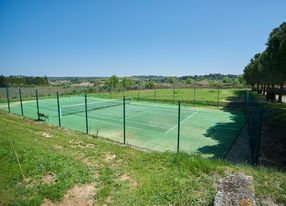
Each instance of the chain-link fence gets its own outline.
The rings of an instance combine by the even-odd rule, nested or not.
[[[79,95],[84,93],[88,93],[95,97],[103,98],[116,99],[121,98],[124,96],[132,97],[133,100],[140,101],[176,103],[179,101],[185,104],[204,106],[225,107],[239,108],[240,109],[245,101],[246,95],[246,89],[240,88],[235,88],[219,87],[215,88],[211,87],[196,87],[180,88],[172,87],[174,88],[151,89],[144,89],[140,88],[129,90],[125,89],[110,89],[109,91],[105,90],[100,87],[93,86],[87,87],[74,86],[65,88],[63,87],[21,87],[22,96],[26,99],[33,99],[35,96],[35,90],[37,89],[39,97],[46,98],[55,97],[57,92],[61,95]],[[9,87],[9,95],[10,101],[18,101],[19,95],[19,87]],[[0,101],[5,101],[6,91],[2,88],[0,91]]]
[[[258,161],[260,150],[260,146],[262,130],[263,119],[264,111],[264,107],[263,103],[258,102],[254,95],[250,92],[247,92],[245,110],[245,114],[247,121],[247,133],[249,138],[249,142],[251,154],[251,162],[255,165]]]
[[[158,151],[165,151],[167,150],[176,152],[183,151],[193,153],[199,153],[208,157],[212,157],[223,158],[237,135],[245,121],[245,118],[242,112],[238,111],[199,107],[195,107],[187,103],[192,98],[196,98],[201,100],[211,98],[218,104],[222,105],[222,97],[225,95],[223,89],[211,89],[200,91],[198,88],[194,89],[144,90],[125,91],[118,94],[113,92],[110,100],[108,93],[86,92],[62,89],[57,92],[57,88],[0,88],[0,95],[1,99],[0,108],[6,111],[41,121],[45,121],[50,124],[104,137],[127,144]],[[245,105],[245,101],[246,95],[245,90],[239,90],[237,93],[233,92],[234,96],[229,99],[230,102],[237,98],[238,106]],[[165,104],[161,104],[164,100]]]

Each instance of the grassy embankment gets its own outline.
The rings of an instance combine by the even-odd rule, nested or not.
[[[67,191],[77,184],[95,183],[94,199],[96,204],[123,205],[210,205],[216,192],[216,180],[229,174],[242,172],[254,177],[257,198],[268,197],[282,203],[286,203],[286,173],[271,168],[253,167],[246,165],[233,165],[224,161],[218,160],[203,159],[198,156],[183,154],[160,153],[154,152],[146,152],[113,143],[104,139],[50,126],[27,119],[0,112],[0,205],[39,205],[46,198],[55,201],[61,201]],[[52,173],[56,180],[51,184],[46,184],[42,177]],[[13,147],[17,152],[25,179],[23,179]]]

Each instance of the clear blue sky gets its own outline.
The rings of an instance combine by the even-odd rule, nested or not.
[[[186,75],[216,73],[226,73],[240,74],[247,63],[254,54],[263,50],[270,31],[286,20],[286,0],[280,0],[195,0],[77,0],[33,0],[0,0],[0,74],[9,75],[17,75],[80,76],[108,76],[115,74],[119,76],[142,75],[174,75],[179,76]]]

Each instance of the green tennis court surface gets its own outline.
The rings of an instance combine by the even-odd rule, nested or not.
[[[225,111],[216,109],[196,108],[182,105],[181,110],[180,151],[194,153],[199,153],[207,157],[223,157],[238,134],[245,120],[243,113],[236,111]],[[160,151],[170,150],[171,151],[176,151],[177,145],[178,121],[178,106],[174,104],[159,104],[143,102],[134,102],[127,98],[126,101],[126,142],[135,146]],[[89,133],[111,139],[119,142],[123,142],[123,107],[122,100],[109,100],[92,97],[88,97],[87,110],[88,108],[88,115]],[[83,132],[86,132],[86,125],[84,96],[72,96],[70,97],[60,97],[60,114],[62,127],[68,128]],[[58,125],[58,110],[56,97],[48,99],[39,99],[39,112],[49,116],[47,123],[55,125]],[[23,100],[23,115],[37,120],[37,109],[35,100]],[[20,102],[10,102],[11,112],[21,115],[21,111]],[[1,108],[7,111],[7,103],[2,103]]]

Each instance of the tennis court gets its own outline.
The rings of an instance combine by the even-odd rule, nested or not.
[[[58,125],[60,115],[61,126],[86,133],[86,114],[85,109],[87,110],[88,128],[88,133],[111,139],[119,142],[123,142],[123,123],[124,119],[123,110],[123,102],[121,99],[115,100],[109,100],[88,96],[86,105],[84,96],[65,96],[59,98],[59,109],[56,98],[47,98],[39,99],[39,112],[49,116],[46,122],[54,125]],[[190,153],[199,153],[207,157],[223,157],[240,131],[245,121],[244,113],[237,111],[227,111],[216,109],[193,107],[181,105],[180,114],[180,151],[184,151]],[[162,104],[146,102],[136,102],[129,98],[126,98],[125,111],[125,120],[126,142],[128,144],[143,148],[159,151],[177,151],[178,127],[178,104]],[[24,116],[37,119],[37,107],[36,100],[23,100],[22,104]],[[14,101],[9,103],[11,112],[22,115],[20,101]],[[1,103],[1,109],[8,110],[7,103]]]

